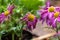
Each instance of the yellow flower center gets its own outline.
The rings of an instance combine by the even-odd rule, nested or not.
[[[35,17],[33,14],[29,14],[28,16],[28,20],[31,21],[33,21]]]
[[[52,12],[56,9],[52,6],[48,8],[49,13],[50,12]]]
[[[54,17],[57,18],[59,16],[59,12],[55,12],[57,13],[54,13]]]
[[[4,12],[4,15],[7,16],[10,12],[8,10]]]

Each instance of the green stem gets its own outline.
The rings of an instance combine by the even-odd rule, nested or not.
[[[58,34],[58,28],[56,26],[56,33]],[[58,35],[57,35],[59,40],[60,40],[60,39],[59,35]]]
[[[22,39],[22,31],[21,31],[19,39],[20,40]]]
[[[23,39],[22,38],[22,30],[20,30],[20,33],[19,40]]]
[[[1,40],[2,35],[1,32],[1,28],[0,30],[0,40]],[[0,26],[0,28],[2,24],[1,22]]]
[[[20,40],[21,40],[20,36],[19,39]]]
[[[1,34],[0,36],[0,40],[1,40]]]
[[[19,40],[23,39],[22,38],[22,35],[24,24],[23,22],[21,29],[20,30],[20,35]]]
[[[14,33],[12,33],[12,40],[14,40]]]
[[[21,27],[20,35],[19,40],[23,39],[22,38],[23,27]]]

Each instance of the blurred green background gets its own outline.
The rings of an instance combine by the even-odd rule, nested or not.
[[[6,10],[7,9],[7,5],[10,4],[14,4],[16,6],[15,11],[15,12],[19,13],[17,12],[22,12],[23,11],[25,13],[29,11],[32,12],[36,11],[39,7],[39,6],[43,6],[45,4],[45,0],[0,0],[0,13]]]

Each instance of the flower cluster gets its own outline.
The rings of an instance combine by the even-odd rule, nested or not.
[[[50,4],[48,0],[46,3],[46,7],[45,7],[37,12],[41,13],[40,14],[40,19],[42,22],[42,24],[45,20],[46,22],[46,23],[54,28],[58,27],[57,26],[57,22],[60,22],[60,7],[58,7],[50,6]]]

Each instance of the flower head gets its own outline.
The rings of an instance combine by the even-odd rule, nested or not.
[[[56,18],[59,16],[59,12],[55,12],[54,15],[55,19]]]
[[[48,8],[49,13],[50,12],[54,12],[55,8],[55,7],[52,6]]]
[[[8,10],[4,12],[5,17],[6,16],[9,15],[10,12]]]
[[[57,22],[60,22],[60,13],[59,12],[55,12],[52,18],[51,17],[52,23],[52,27],[56,28],[57,26]]]
[[[3,23],[7,17],[8,20],[10,14],[10,12],[11,14],[15,6],[13,5],[9,5],[7,9],[8,9],[8,10],[0,14],[0,23]]]
[[[31,30],[33,27],[33,30],[36,26],[37,20],[36,16],[35,16],[29,12],[29,13],[26,14],[24,18],[23,16],[23,19],[26,23],[28,28]]]
[[[31,14],[30,13],[27,17],[29,21],[33,21],[35,17],[35,16]]]

